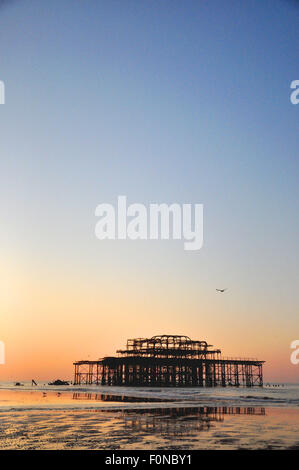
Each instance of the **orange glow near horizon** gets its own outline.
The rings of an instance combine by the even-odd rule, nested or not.
[[[240,309],[240,303],[228,296],[223,297],[212,294],[206,295],[203,288],[200,294],[201,302],[192,301],[190,286],[181,286],[180,292],[171,292],[171,286],[166,284],[152,283],[144,284],[139,280],[128,275],[124,282],[116,287],[111,275],[94,280],[71,277],[70,272],[66,277],[40,272],[38,277],[28,272],[22,274],[12,267],[1,274],[6,287],[5,294],[1,299],[2,309],[6,314],[1,316],[1,340],[5,342],[6,350],[6,364],[0,366],[0,381],[30,380],[34,378],[39,381],[60,378],[73,379],[73,361],[84,359],[95,359],[108,355],[114,355],[116,350],[124,346],[127,338],[140,337],[150,337],[157,334],[183,334],[195,339],[203,339],[221,349],[224,356],[233,357],[255,357],[266,362],[264,369],[264,381],[273,381],[294,382],[298,381],[298,367],[290,363],[290,343],[292,339],[290,332],[283,329],[273,322],[267,329],[267,334],[261,333],[261,328],[266,328],[261,319],[258,323],[257,316],[252,315],[249,308]]]

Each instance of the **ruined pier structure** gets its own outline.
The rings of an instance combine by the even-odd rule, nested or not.
[[[128,339],[126,350],[117,350],[118,357],[107,357],[94,361],[79,361],[74,363],[75,371],[74,384],[92,384],[121,386],[182,387],[193,386],[205,387],[224,386],[263,386],[262,366],[264,362],[256,359],[228,358],[222,358],[220,349],[215,349],[205,341],[195,341],[186,336],[170,335],[162,335],[149,338]]]

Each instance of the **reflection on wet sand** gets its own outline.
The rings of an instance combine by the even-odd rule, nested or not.
[[[135,403],[139,402],[143,403],[166,402],[181,401],[179,400],[167,399],[163,399],[151,397],[136,397],[121,395],[115,395],[107,393],[103,394],[93,393],[73,393],[73,399],[76,400],[83,400],[81,401],[89,400],[107,402],[130,402]]]
[[[179,407],[137,408],[119,410],[117,414],[123,418],[126,431],[135,432],[144,432],[152,434],[165,434],[175,436],[181,436],[185,434],[189,434],[193,431],[208,431],[212,427],[214,422],[223,422],[226,415],[245,415],[266,416],[265,408],[261,407],[185,407],[181,406]],[[165,401],[161,399],[119,396],[108,394],[98,394],[74,393],[73,398],[77,400],[93,400],[117,402],[150,402]],[[93,409],[92,412],[111,412],[115,413],[115,410],[101,409]]]
[[[159,408],[148,410],[143,409],[141,410],[122,410],[121,414],[125,422],[125,426],[128,430],[148,432],[152,434],[156,433],[177,436],[181,436],[185,434],[189,434],[193,431],[201,432],[202,431],[208,431],[215,422],[219,423],[224,421],[226,415],[250,415],[263,416],[266,414],[264,408],[203,407],[180,407],[176,408]]]
[[[50,400],[43,409],[40,405],[48,398],[44,398],[40,397],[38,401],[19,402],[20,406],[1,409],[0,449],[86,449],[125,450],[144,449],[148,450],[221,449],[275,449],[298,448],[299,422],[299,409],[287,408],[219,406],[215,407],[181,402],[163,403],[104,403],[92,401],[76,401],[72,399],[73,394],[69,394],[68,400],[59,408],[53,408]],[[58,402],[63,400],[63,395],[55,398]],[[31,404],[27,409],[27,402]]]

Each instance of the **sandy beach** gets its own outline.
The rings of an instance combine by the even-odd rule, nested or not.
[[[132,396],[103,393],[87,392],[50,391],[46,390],[0,390],[0,449],[66,449],[147,450],[222,449],[284,449],[299,447],[299,408],[294,406],[251,406],[235,406],[229,401],[226,406],[214,406],[216,398],[210,399],[211,405],[201,404],[198,395],[193,400],[190,390],[186,390],[190,395],[188,400],[182,398],[163,400],[163,390],[158,390],[150,397],[151,393],[142,391],[131,392]],[[161,400],[156,397],[162,394]]]

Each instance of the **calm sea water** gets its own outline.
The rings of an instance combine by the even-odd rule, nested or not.
[[[18,387],[13,383],[1,382],[0,387],[0,449],[124,449],[128,450],[139,449],[162,450],[169,449],[299,449],[299,384],[289,384],[259,388],[221,388],[158,388],[83,386],[50,386],[45,382],[33,388],[29,382]]]
[[[71,407],[82,408],[107,406],[109,402],[115,407],[119,406],[136,407],[136,402],[143,405],[153,403],[168,407],[172,403],[178,406],[229,406],[252,407],[262,406],[299,408],[299,384],[270,385],[270,386],[247,388],[240,387],[190,388],[153,388],[131,387],[89,386],[50,386],[44,381],[33,387],[30,382],[24,382],[21,387],[9,382],[0,382],[0,390],[42,392],[45,397],[48,392],[54,392],[69,398],[64,403],[64,407]],[[0,407],[5,404],[0,402]],[[35,406],[33,401],[31,406]],[[6,402],[6,407],[10,404]]]

